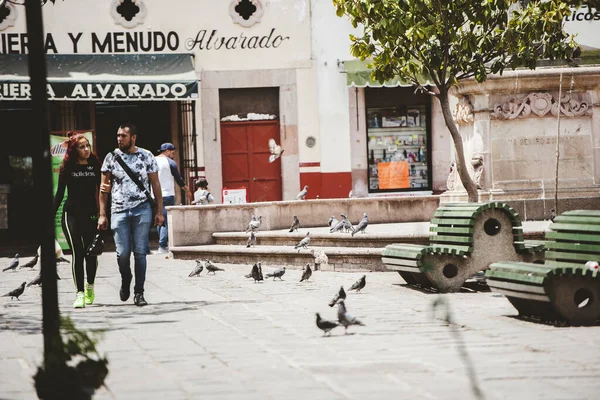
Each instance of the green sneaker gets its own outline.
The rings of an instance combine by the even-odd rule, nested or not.
[[[85,294],[85,303],[86,305],[90,305],[94,303],[95,297],[94,289],[93,285],[86,283]]]
[[[82,292],[77,292],[75,301],[73,304],[73,308],[85,308],[85,304],[84,293]]]

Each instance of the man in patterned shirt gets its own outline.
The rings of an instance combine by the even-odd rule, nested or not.
[[[101,170],[102,174],[98,230],[107,230],[106,206],[108,201],[108,193],[111,193],[111,216],[110,227],[113,232],[116,248],[117,260],[122,280],[120,292],[120,301],[127,301],[130,296],[130,287],[132,279],[130,264],[131,251],[134,255],[134,269],[135,273],[134,302],[137,306],[144,306],[148,304],[144,298],[144,286],[147,264],[146,257],[149,246],[148,239],[148,234],[152,224],[162,225],[164,221],[162,211],[162,199],[160,183],[158,177],[158,166],[152,152],[136,146],[137,132],[135,125],[131,124],[124,124],[119,127],[117,134],[118,149],[106,155]],[[115,158],[115,154],[119,155],[145,187],[149,191],[151,185],[154,194],[158,212],[153,217],[151,205],[145,194],[129,177]]]

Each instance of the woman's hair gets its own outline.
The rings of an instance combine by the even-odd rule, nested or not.
[[[72,134],[68,139],[67,149],[63,160],[60,167],[60,174],[68,173],[70,169],[76,163],[77,159],[77,147],[79,140],[84,139],[88,139],[82,134]],[[99,165],[100,162],[97,156],[94,152],[91,152],[88,162],[91,165]]]
[[[206,179],[205,178],[201,178],[195,181],[195,189],[201,188],[205,189],[208,188],[208,183]]]

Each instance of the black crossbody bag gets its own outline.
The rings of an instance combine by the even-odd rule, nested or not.
[[[136,185],[146,196],[151,205],[152,209],[152,220],[158,211],[157,208],[157,203],[151,195],[149,191],[141,182],[138,177],[130,168],[125,162],[120,155],[113,151],[111,153],[115,159],[127,174],[129,177]]]

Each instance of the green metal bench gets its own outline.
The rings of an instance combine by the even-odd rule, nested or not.
[[[541,265],[512,262],[495,262],[486,273],[487,283],[493,291],[503,293],[522,316],[538,318],[549,321],[565,320],[574,325],[588,325],[597,323],[600,318],[600,274],[596,262],[600,262],[600,211],[575,210],[566,212],[557,217],[546,235],[545,251],[545,263]]]
[[[436,288],[443,292],[454,292],[459,290],[466,280],[478,272],[487,269],[492,262],[505,259],[513,261],[526,261],[530,262],[543,260],[543,241],[524,241],[520,215],[508,204],[497,202],[487,203],[469,203],[445,204],[437,209],[430,222],[430,242],[428,246],[405,244],[387,245],[382,254],[382,260],[388,269],[397,271],[408,284]]]

